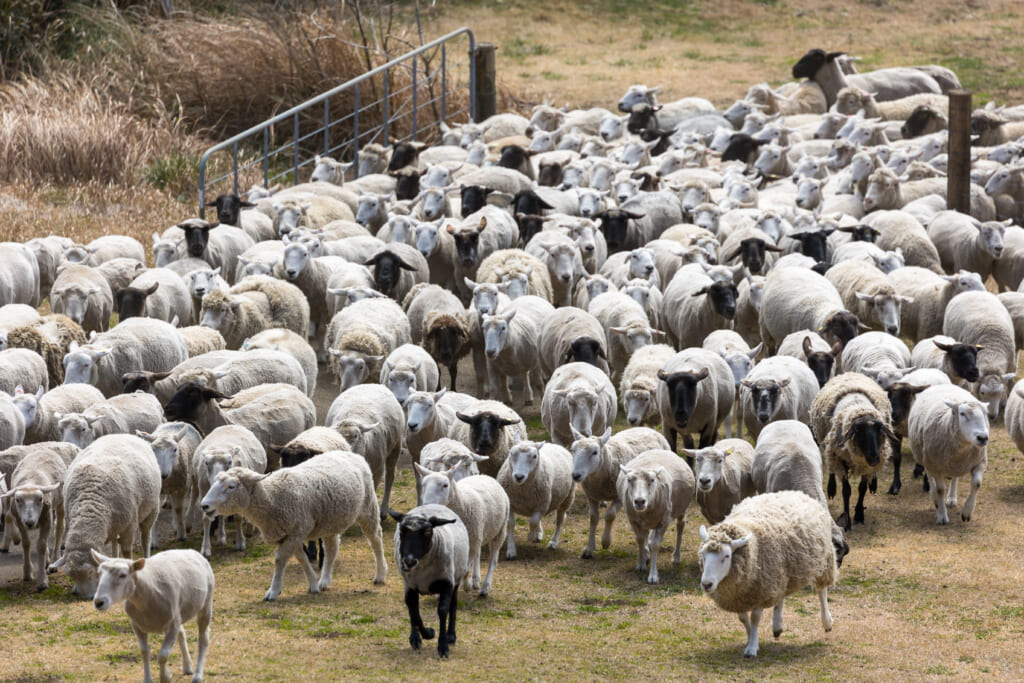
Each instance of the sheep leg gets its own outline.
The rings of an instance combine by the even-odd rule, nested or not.
[[[184,498],[177,497],[172,500],[173,518],[173,523],[175,535],[178,540],[186,540],[186,529],[184,509]]]
[[[830,472],[829,474],[827,486],[827,494],[830,499],[834,497],[836,493],[837,483],[835,474]]]
[[[504,539],[495,538],[490,541],[489,546],[490,557],[488,570],[481,587],[479,594],[480,597],[487,597],[491,588],[493,576],[499,558],[500,552]]]
[[[331,585],[333,566],[338,554],[339,544],[339,535],[335,534],[331,534],[323,538],[324,550],[324,561],[321,569],[318,586],[320,591],[325,591]]]
[[[683,440],[684,448],[688,450],[694,450],[694,443],[693,438],[691,434],[688,433],[683,435]]]
[[[676,537],[675,546],[672,559],[672,563],[675,567],[681,563],[681,543],[685,525],[685,516],[681,516],[676,519]]]
[[[842,479],[843,512],[837,520],[837,522],[845,531],[849,531],[853,528],[849,511],[849,503],[851,492],[851,487],[848,478],[844,476]]]
[[[508,560],[516,560],[516,547],[514,539],[515,518],[514,513],[510,511],[507,522],[506,539],[507,537],[506,558]]]
[[[193,674],[192,664],[192,660],[188,649],[186,632],[183,624],[178,625],[177,641],[182,655],[182,674],[189,675]]]
[[[217,537],[217,541],[219,545],[224,546],[227,544],[226,537],[226,519],[222,517],[218,517]]]
[[[981,463],[972,468],[971,488],[970,493],[963,506],[961,516],[962,521],[967,522],[971,520],[976,501],[976,497],[982,483],[983,474],[986,465],[985,460]]]
[[[401,453],[400,445],[393,452],[388,454],[385,463],[385,474],[383,495],[381,503],[379,508],[381,521],[387,518],[390,498],[396,474],[397,462]]]
[[[670,450],[673,452],[678,453],[677,435],[676,429],[666,425],[663,428],[664,435],[670,446]]]
[[[947,483],[945,479],[941,477],[932,477],[929,473],[928,475],[931,485],[931,489],[930,494],[937,511],[936,516],[936,522],[940,525],[944,525],[949,523],[948,514],[945,501]]]
[[[48,560],[48,543],[52,521],[49,510],[46,510],[41,517],[38,537],[37,541],[38,545],[36,553],[37,571],[37,590],[42,591],[46,589],[48,585],[48,578],[45,570]],[[27,557],[28,553],[27,544],[23,551]]]
[[[246,548],[246,544],[244,530],[244,520],[240,515],[236,515],[236,537],[235,548],[239,551],[244,551]]]
[[[637,556],[636,571],[643,571],[647,566],[648,532],[637,522],[630,520],[630,524],[635,535],[637,546]]]
[[[456,624],[456,618],[458,598],[458,593],[459,585],[455,584],[452,590],[451,600],[449,610],[448,621],[447,638],[448,644],[454,644],[456,641],[456,632],[455,628]]]
[[[649,555],[650,569],[647,580],[647,584],[655,584],[659,583],[660,579],[657,566],[657,558],[664,535],[668,527],[667,523],[653,530],[651,534],[649,545]]]
[[[474,368],[474,376],[476,379],[476,385],[477,395],[483,398],[489,398],[485,392],[485,388],[489,390],[491,385],[488,380],[486,388],[484,380],[489,378],[485,358],[483,351],[474,348],[472,352],[472,357]],[[453,384],[452,390],[456,390]]]
[[[758,629],[762,613],[762,609],[758,608],[751,611],[749,616],[745,613],[740,613],[739,618],[746,630],[747,634],[747,645],[744,651],[744,658],[753,658],[757,656],[758,650]]]
[[[305,552],[304,542],[299,542],[292,553],[299,563],[306,577],[308,585],[307,592],[315,594],[320,592],[319,579],[315,569],[313,568],[312,563]],[[295,544],[289,543],[289,547]]]
[[[453,391],[457,391],[456,387],[457,387],[458,362],[454,360],[448,368],[450,379],[450,389]],[[439,377],[438,382],[437,391],[441,390],[441,381]]]
[[[609,504],[604,516],[605,526],[601,541],[603,549],[607,549],[611,544],[612,532],[612,526],[616,516],[621,506],[621,501],[617,500]]]
[[[150,558],[152,548],[158,547],[158,539],[156,527],[156,522],[159,510],[154,510],[150,516],[142,520],[139,524],[139,528],[141,536],[142,551],[145,558]],[[131,556],[130,551],[128,557]]]
[[[773,607],[772,618],[772,630],[774,638],[779,638],[783,631],[783,618],[784,598],[781,598],[777,604]]]
[[[592,558],[595,550],[596,542],[596,532],[599,515],[599,505],[600,501],[588,499],[589,515],[589,525],[588,540],[582,555],[581,559],[588,559]]]
[[[726,419],[724,429],[726,439],[727,438],[732,438],[733,426],[734,413],[735,411],[731,409]]]
[[[206,656],[210,639],[210,624],[212,620],[212,593],[197,616],[197,623],[199,631],[197,651],[194,673],[192,679],[193,683],[199,683],[202,681]]]
[[[27,582],[32,580],[31,549],[31,540],[28,531],[23,524],[19,516],[15,518],[22,540],[23,562],[23,581]]]
[[[169,656],[177,639],[180,627],[177,623],[172,623],[165,636],[158,654],[158,661],[161,683],[171,683],[172,679],[168,665]]]
[[[289,539],[283,544],[278,546],[275,552],[275,566],[271,585],[264,597],[264,601],[273,601],[280,595],[282,588],[284,570],[290,558],[297,550],[301,550],[302,541],[296,541]],[[306,559],[307,566],[310,562]]]
[[[717,432],[717,428],[715,424],[711,424],[705,431],[700,434],[699,444],[699,448],[704,448],[712,446],[714,443]]]
[[[6,514],[2,514],[0,517],[0,522],[4,522],[1,526],[3,527],[3,534],[2,541],[0,541],[0,553],[8,553],[10,547],[12,534],[11,529],[12,524],[9,522]]]
[[[823,628],[827,632],[831,632],[833,625],[833,619],[829,610],[827,598],[828,588],[826,587],[820,590],[818,594],[821,608],[821,620]]]
[[[364,519],[357,520],[357,523],[370,546],[375,558],[375,574],[373,582],[377,586],[385,583],[387,572],[387,564],[384,555],[382,536],[382,532],[379,519],[377,515],[371,514]]]
[[[433,639],[435,634],[434,629],[424,626],[420,612],[419,605],[419,592],[415,589],[406,589],[405,596],[405,601],[410,620],[411,627],[409,641],[412,649],[419,650],[422,644],[423,639]]]
[[[480,567],[482,552],[482,543],[473,543],[471,540],[469,559],[471,567],[470,570],[471,577],[470,582],[470,589],[476,591],[480,589],[481,580]]]
[[[208,559],[212,556],[211,529],[213,519],[204,515],[203,520],[203,538],[201,546],[201,554]]]
[[[440,658],[447,658],[449,653],[448,615],[450,610],[454,590],[450,584],[444,583],[440,590],[438,595],[437,612],[439,621],[438,640],[437,650]]]
[[[548,549],[555,549],[559,546],[561,532],[568,508],[568,504],[565,507],[558,510],[556,514],[556,525],[550,541],[547,545]],[[569,502],[571,503],[572,499],[570,497]]]
[[[65,512],[62,504],[53,508],[53,513],[56,519],[53,549],[53,556],[60,556],[64,541],[65,527]]]
[[[533,387],[531,381],[531,376],[535,372],[527,370],[523,375],[523,385],[524,406],[533,405],[534,397]]]
[[[951,481],[950,485],[947,491],[946,502],[947,507],[952,508],[956,508],[958,497],[958,493],[957,489],[958,485],[958,478],[953,477]]]
[[[133,621],[132,628],[138,640],[144,671],[144,683],[152,683],[151,668],[151,660],[148,634],[142,632],[138,626]]]
[[[530,531],[528,539],[529,541],[538,543],[543,540],[542,516],[540,510],[536,510],[531,516],[529,522]]]
[[[858,488],[858,498],[855,506],[854,519],[854,523],[864,524],[864,507],[863,502],[870,482],[866,476],[862,476]]]
[[[888,491],[888,495],[897,495],[900,491],[902,485],[901,480],[902,444],[902,438],[891,441],[891,445],[893,469],[893,477],[891,485]]]

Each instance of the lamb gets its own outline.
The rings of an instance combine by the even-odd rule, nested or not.
[[[21,386],[16,387],[14,394],[14,402],[23,415],[25,427],[24,442],[28,444],[60,440],[61,435],[56,414],[81,413],[91,406],[104,401],[104,396],[99,390],[88,384],[58,385],[49,391],[45,391],[41,385],[34,394],[24,392]]]
[[[187,502],[191,513],[193,506],[192,494],[194,475],[192,469],[193,455],[203,439],[197,430],[190,425],[180,422],[172,422],[160,425],[152,433],[136,430],[136,434],[150,443],[160,468],[162,480],[161,494],[170,501],[173,514],[173,527],[177,540],[185,540],[187,531],[185,506]]]
[[[289,558],[294,555],[305,572],[311,593],[320,593],[329,587],[339,546],[339,535],[357,523],[373,550],[376,564],[374,584],[384,584],[387,568],[383,552],[379,510],[369,467],[363,457],[344,451],[329,451],[298,465],[265,475],[236,466],[219,475],[201,502],[204,514],[239,514],[257,526],[265,539],[276,544],[274,577],[263,600],[274,601],[281,593],[284,570]],[[324,563],[319,579],[304,552],[303,544],[307,538],[322,538],[324,542]]]
[[[306,335],[309,329],[310,315],[309,303],[299,287],[267,276],[251,276],[245,278],[226,292],[215,290],[204,296],[200,316],[200,324],[218,331],[222,334],[229,349],[239,349],[245,339],[253,336],[264,330],[278,327],[290,330],[300,335]]]
[[[867,332],[851,341],[843,350],[841,358],[841,366],[844,372],[853,372],[865,374],[873,379],[884,388],[889,384],[898,380],[911,369],[911,356],[908,348],[901,340],[888,334],[879,332]]]
[[[110,287],[105,277],[95,269],[83,265],[69,264],[59,268],[50,296],[51,310],[55,313],[66,315],[82,327],[87,333],[93,331],[102,332],[108,329],[114,302]],[[7,302],[13,299],[2,299]]]
[[[623,372],[619,387],[619,395],[626,413],[627,422],[632,426],[652,426],[658,424],[661,420],[657,397],[657,388],[660,383],[657,374],[667,361],[675,355],[675,349],[663,343],[642,347],[633,354]]]
[[[483,314],[481,322],[488,375],[492,396],[512,405],[512,399],[508,386],[508,377],[521,377],[523,385],[523,403],[529,406],[533,401],[533,384],[539,379],[538,370],[547,370],[543,366],[543,346],[546,321],[553,317],[555,309],[546,300],[528,295],[514,300],[494,315]]]
[[[507,521],[511,513],[510,500],[501,485],[492,477],[481,475],[470,476],[456,482],[452,469],[445,473],[433,473],[414,462],[415,467],[421,478],[424,503],[444,505],[456,513],[466,526],[469,537],[469,561],[471,572],[470,589],[479,590],[480,597],[486,597],[489,593],[501,546],[506,539]],[[490,553],[490,561],[487,573],[482,583],[479,575],[482,545],[487,545]]]
[[[1006,224],[995,221],[980,223],[969,216],[953,211],[942,211],[936,215],[928,226],[928,234],[938,250],[943,269],[950,273],[965,270],[978,273],[983,281],[987,279],[993,270],[995,261],[1002,256]]]
[[[727,439],[717,442],[714,446],[692,451],[683,451],[686,456],[693,459],[693,470],[696,483],[695,496],[702,513],[707,521],[713,524],[723,521],[733,507],[742,500],[757,494],[751,475],[751,464],[753,456],[753,448],[749,443],[741,439]]]
[[[947,507],[957,505],[956,483],[958,478],[971,473],[971,491],[961,510],[961,518],[965,523],[971,519],[987,461],[987,445],[989,441],[989,425],[983,406],[966,390],[950,385],[932,386],[920,393],[910,411],[907,422],[911,449],[916,461],[923,466],[929,480],[931,498],[936,510],[936,523],[942,525],[949,524]]]
[[[545,376],[550,376],[558,366],[573,361],[590,363],[608,374],[607,353],[607,343],[603,326],[597,318],[584,310],[569,306],[565,306],[556,310],[545,318],[538,342],[541,370]]]
[[[819,388],[817,378],[806,364],[793,357],[780,355],[768,358],[758,363],[740,383],[741,389],[739,393],[742,417],[751,436],[756,440],[767,424],[780,420],[797,420],[805,424],[809,419],[809,410]]]
[[[833,375],[835,369],[835,360],[843,350],[842,344],[837,342],[831,346],[814,331],[810,330],[799,330],[786,336],[778,348],[778,356],[790,356],[805,362],[815,375],[818,382],[819,388],[824,386]]]
[[[762,298],[760,323],[761,337],[769,354],[774,354],[780,341],[792,332],[808,329],[827,333],[836,340],[846,343],[855,336],[861,324],[855,315],[846,309],[836,288],[824,277],[813,271],[801,268],[774,269],[767,277]]]
[[[176,639],[182,652],[182,673],[193,675],[192,681],[202,681],[209,640],[213,608],[214,574],[208,562],[193,550],[168,550],[146,559],[134,560],[108,557],[92,549],[91,556],[99,578],[94,605],[99,611],[105,611],[122,600],[139,643],[144,669],[144,682],[151,683],[149,633],[164,634],[164,639],[158,655],[161,681],[171,681],[168,660]],[[198,649],[194,675],[183,624],[196,617],[199,630]]]
[[[127,372],[143,370],[156,373],[169,371],[187,359],[187,351],[184,341],[173,326],[163,321],[149,318],[133,318],[118,324],[113,330],[95,337],[90,344],[80,347],[74,341],[69,347],[69,353],[64,357],[65,373],[65,384],[88,383],[97,387],[105,396],[110,397],[122,392],[122,376]]]
[[[681,543],[685,520],[685,514],[694,496],[694,473],[674,452],[654,449],[643,452],[624,465],[619,465],[620,472],[616,484],[618,499],[625,511],[635,535],[638,547],[637,572],[647,568],[649,554],[648,584],[658,584],[657,558],[662,539],[672,521],[676,521],[676,542],[672,560],[674,566],[681,562]]]
[[[150,432],[156,429],[163,421],[163,409],[156,397],[150,394],[136,392],[136,393],[114,396],[102,402],[93,404],[81,413],[57,413],[53,415],[61,434],[61,440],[72,443],[83,449],[100,437],[110,434],[131,434],[138,430]]]
[[[906,298],[898,295],[883,273],[873,265],[860,261],[851,260],[835,264],[826,272],[825,277],[833,284],[840,295],[847,310],[853,312],[861,322],[875,327],[895,336],[899,335],[900,309]]]
[[[225,425],[210,431],[194,449],[190,465],[189,479],[192,485],[190,508],[205,497],[219,474],[233,467],[245,467],[250,470],[261,473],[267,470],[267,450],[250,430],[245,427],[234,425]],[[203,538],[201,546],[201,554],[206,558],[212,557],[211,531],[215,516],[203,515]],[[242,520],[237,520],[236,550],[244,550],[246,546]],[[226,545],[226,519],[222,519],[218,529],[218,543]]]
[[[746,658],[756,657],[758,650],[758,629],[763,609],[773,607],[772,628],[774,637],[781,635],[784,598],[809,583],[818,591],[823,629],[829,633],[834,623],[827,604],[828,587],[835,584],[838,577],[838,567],[832,540],[832,522],[826,509],[813,499],[798,490],[758,495],[740,502],[725,520],[708,529],[701,525],[700,534],[702,543],[699,553],[702,589],[723,609],[738,613],[747,633]]]
[[[481,473],[494,477],[506,459],[509,451],[516,441],[526,437],[527,431],[522,418],[513,410],[501,402],[489,400],[479,400],[456,413],[457,422],[453,423],[448,437],[465,444],[474,453],[488,456],[488,460],[479,463]]]
[[[67,523],[64,555],[50,566],[49,571],[63,569],[75,583],[72,593],[89,600],[96,592],[98,574],[89,552],[94,548],[117,543],[123,556],[130,557],[136,530],[140,531],[143,555],[149,557],[152,531],[159,511],[160,471],[150,445],[135,435],[115,434],[102,437],[80,452],[68,468],[65,477],[63,494]]]
[[[962,271],[954,275],[939,275],[925,268],[909,266],[889,273],[886,278],[893,286],[899,296],[912,300],[902,302],[900,312],[900,329],[902,334],[912,340],[916,341],[941,334],[945,310],[952,298],[965,291],[984,291],[985,287],[981,277],[974,273]]]
[[[684,348],[699,346],[707,335],[726,326],[735,315],[738,289],[732,282],[715,281],[705,275],[690,275],[681,271],[668,284],[662,304],[661,316],[671,339],[677,340],[677,346]]]
[[[659,383],[657,391],[657,398],[665,437],[672,446],[672,450],[676,450],[677,435],[682,433],[684,445],[688,450],[693,448],[692,433],[700,434],[699,447],[704,448],[713,444],[719,426],[731,411],[735,393],[732,371],[717,353],[700,348],[688,348],[676,354],[666,362],[658,372]]]
[[[353,387],[340,393],[330,406],[324,424],[339,432],[351,445],[351,451],[360,455],[368,462],[373,475],[374,491],[383,477],[384,487],[380,510],[382,520],[386,517],[404,434],[405,416],[401,406],[389,389],[380,385],[369,384]]]
[[[275,328],[261,332],[245,341],[242,346],[243,351],[253,351],[264,349],[280,351],[293,357],[299,364],[306,378],[306,392],[311,398],[315,392],[318,373],[317,355],[305,338],[287,329]]]
[[[452,293],[436,285],[427,285],[412,290],[403,305],[410,323],[412,342],[423,346],[437,364],[447,366],[451,387],[456,387],[458,361],[470,351],[471,324],[467,313],[460,300]]]
[[[953,381],[965,388],[966,383],[977,382],[981,376],[976,362],[981,347],[971,344],[963,344],[952,338],[941,334],[922,340],[915,345],[910,356],[910,362],[914,368],[929,368],[942,371]]]
[[[962,343],[978,346],[977,365],[981,376],[975,387],[976,394],[981,401],[988,404],[988,416],[993,419],[998,413],[999,407],[1006,391],[1006,382],[1013,378],[1016,370],[1016,348],[1013,322],[1005,308],[996,296],[988,292],[966,292],[951,299],[945,310],[942,334],[955,339]]]
[[[457,419],[455,413],[468,407],[476,402],[475,398],[467,394],[462,394],[442,389],[436,392],[417,391],[410,395],[404,407],[406,412],[406,425],[405,442],[412,459],[426,465],[421,454],[430,444],[447,437]]]
[[[510,513],[508,518],[506,559],[513,560],[518,556],[514,538],[515,514],[527,515],[529,520],[528,541],[540,543],[543,539],[542,517],[556,510],[556,526],[547,547],[554,550],[558,547],[566,514],[574,501],[575,487],[572,477],[572,456],[564,447],[553,444],[523,440],[513,446],[506,461],[498,472],[497,480],[508,495],[510,503]]]
[[[383,363],[379,381],[394,394],[400,405],[404,406],[412,392],[426,390],[439,385],[439,375],[436,363],[422,347],[414,344],[404,344],[390,353]]]
[[[188,323],[194,322],[193,303],[189,288],[178,274],[164,268],[154,268],[146,271],[134,279],[128,287],[117,290],[115,296],[119,321],[138,316],[153,318],[171,322],[176,318],[180,321]]]
[[[829,498],[834,497],[836,490],[835,476],[839,475],[843,482],[843,512],[836,522],[846,531],[850,531],[853,522],[864,523],[863,500],[870,482],[873,493],[876,486],[875,477],[888,458],[892,442],[899,440],[891,425],[891,408],[885,391],[864,374],[846,373],[832,379],[820,390],[811,407],[810,425],[815,438],[820,445],[823,459],[828,465],[829,475],[828,492]],[[861,478],[854,517],[850,520],[849,509],[850,485],[848,480],[851,474],[859,474]]]
[[[229,424],[243,426],[250,429],[266,450],[272,444],[285,443],[298,434],[314,426],[317,412],[312,401],[302,392],[291,385],[281,384],[266,384],[241,391],[231,397],[193,382],[186,382],[180,386],[164,408],[165,417],[170,420],[178,420],[192,423],[203,433],[208,434],[215,428]],[[268,469],[275,469],[278,463],[270,461]]]
[[[448,658],[449,646],[456,640],[455,625],[459,586],[470,567],[468,531],[461,519],[449,509],[440,505],[427,505],[417,507],[404,514],[392,513],[398,524],[395,534],[394,559],[401,572],[405,589],[405,598],[411,625],[409,640],[414,651],[420,649],[423,640],[435,637],[435,630],[424,626],[419,609],[419,595],[437,593],[440,625],[438,636],[438,655],[443,658]]]
[[[27,349],[17,348],[8,348],[0,352],[0,391],[13,395],[19,385],[25,387],[37,387],[41,386],[46,390],[49,386],[49,374],[44,360],[36,353]]]
[[[612,437],[610,426],[601,436],[584,436],[578,432],[574,433],[575,440],[569,449],[572,454],[572,479],[580,484],[587,499],[589,510],[589,527],[588,540],[582,555],[582,559],[591,559],[594,555],[600,503],[607,501],[609,506],[604,516],[605,526],[601,541],[603,550],[610,546],[612,524],[622,504],[616,488],[620,465],[625,464],[641,453],[653,449],[668,449],[668,443],[662,436],[652,429],[644,427],[626,429]]]
[[[379,377],[381,364],[388,354],[403,344],[411,342],[411,327],[407,316],[398,304],[389,300],[367,299],[354,303],[342,310],[332,318],[325,340],[331,357],[330,364],[342,391],[365,381],[369,377]]]
[[[562,447],[572,444],[574,431],[588,436],[603,432],[606,427],[611,427],[617,414],[617,399],[613,385],[607,376],[598,369],[586,363],[575,362],[560,366],[554,372],[545,386],[541,409],[541,419],[554,444]]]
[[[11,475],[11,487],[0,498],[11,509],[7,524],[16,524],[22,543],[23,561],[23,581],[32,581],[32,571],[30,530],[39,529],[36,548],[36,586],[38,591],[45,590],[48,585],[47,568],[48,548],[51,526],[56,521],[53,539],[54,553],[59,553],[62,546],[65,519],[63,489],[67,466],[63,458],[53,450],[40,448],[30,451],[17,465]]]

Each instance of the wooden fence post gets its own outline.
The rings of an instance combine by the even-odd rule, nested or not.
[[[947,197],[947,208],[966,214],[970,212],[970,188],[971,150],[970,146],[971,126],[972,92],[962,89],[955,89],[948,92],[949,104],[949,130],[948,141],[949,151]]]
[[[475,118],[476,122],[482,121],[495,114],[497,110],[497,96],[495,62],[496,46],[490,43],[477,43],[474,57],[476,69]]]

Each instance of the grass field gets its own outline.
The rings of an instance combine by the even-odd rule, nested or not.
[[[310,596],[297,564],[288,567],[284,593],[277,603],[261,602],[272,572],[272,549],[255,538],[244,554],[216,546],[213,561],[218,583],[207,677],[210,681],[387,680],[708,680],[857,681],[880,680],[1024,680],[1024,531],[1018,521],[1024,501],[1024,474],[1018,453],[1000,421],[989,449],[989,464],[973,521],[936,527],[931,503],[905,465],[905,488],[897,498],[881,493],[867,500],[867,523],[850,533],[851,552],[830,598],[836,628],[823,634],[813,593],[803,592],[787,601],[785,634],[775,642],[764,625],[759,659],[743,661],[744,631],[735,616],[718,610],[699,590],[696,552],[701,514],[693,507],[688,516],[681,567],[670,567],[668,548],[661,553],[661,585],[648,586],[634,569],[636,546],[623,518],[617,521],[612,546],[589,561],[578,559],[586,538],[586,507],[579,494],[558,551],[525,542],[525,527],[519,527],[520,559],[499,564],[490,598],[461,594],[458,641],[448,662],[438,662],[431,642],[419,654],[410,651],[401,580],[389,552],[388,584],[374,587],[371,551],[356,531],[345,537],[330,591]],[[610,107],[631,82],[664,86],[663,99],[700,94],[723,106],[742,95],[750,83],[785,81],[792,62],[811,46],[863,55],[866,67],[932,62],[952,67],[978,98],[1017,103],[1024,99],[1019,30],[1022,9],[1011,0],[915,3],[905,0],[843,2],[706,0],[596,0],[585,5],[564,0],[493,0],[423,5],[427,37],[467,24],[480,40],[498,44],[498,80],[525,106],[542,101]],[[151,234],[195,213],[189,172],[204,141],[191,135],[176,149],[160,137],[141,160],[145,171],[122,183],[32,181],[8,173],[0,186],[0,218],[8,241],[55,233],[83,241],[112,232],[131,234],[149,245]],[[138,681],[141,665],[134,637],[119,607],[104,615],[70,595],[70,583],[61,575],[41,595],[20,580],[20,548],[0,558],[1,575],[16,577],[0,587],[0,681]],[[401,470],[393,507],[406,510],[414,500],[411,472]],[[0,116],[0,150],[16,149],[6,137]],[[432,600],[423,601],[426,624],[434,622]],[[124,123],[117,117],[79,121],[84,131],[97,120]],[[132,124],[125,124],[124,135],[144,135]],[[394,523],[383,526],[389,550]],[[195,652],[195,627],[187,626],[191,649]],[[178,652],[171,659],[182,681]],[[186,546],[200,547],[195,531]]]

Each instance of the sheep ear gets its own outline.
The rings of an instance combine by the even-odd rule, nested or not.
[[[571,434],[575,440],[580,440],[586,438],[584,434],[575,428],[574,426],[570,425]]]
[[[607,427],[603,434],[601,435],[600,440],[602,446],[606,445],[610,437],[612,432],[611,427]]]
[[[360,429],[363,434],[367,433],[375,429],[379,426],[380,422],[375,422],[368,425],[360,425]]]
[[[464,277],[464,283],[470,290],[474,290],[477,286],[477,283],[468,277]]]
[[[417,462],[413,462],[414,469],[419,473],[421,477],[426,476],[432,472],[427,469]]]
[[[131,567],[131,571],[134,573],[142,570],[145,566],[146,562],[146,558],[138,558],[132,563]]]
[[[155,436],[149,433],[142,430],[135,430],[135,434],[139,437],[149,442],[153,442],[156,438]]]
[[[621,475],[628,475],[630,471],[626,468],[624,464],[620,463],[619,462],[618,468],[619,466],[619,471]]]
[[[702,524],[699,528],[699,536],[702,542],[708,541],[709,534],[706,526]]]
[[[400,523],[404,518],[406,516],[405,513],[402,513],[389,508],[388,513],[395,521]]]
[[[870,302],[872,301],[873,297],[869,294],[864,293],[860,292],[855,292],[855,296],[859,301]]]
[[[478,463],[486,461],[490,459],[489,456],[476,454],[471,454],[471,458],[473,462]],[[515,436],[518,437],[518,432],[516,432]]]
[[[749,359],[753,360],[761,351],[763,347],[763,342],[757,344],[754,348],[749,351],[747,355]]]
[[[441,389],[433,393],[433,399],[436,403],[439,399],[445,395],[447,391],[447,387],[442,387]]]
[[[90,552],[91,558],[93,562],[97,567],[103,563],[113,558],[111,558],[99,552],[94,549],[90,548]]]
[[[730,542],[730,546],[733,551],[737,550],[747,545],[752,535],[749,534],[739,539],[735,539]]]
[[[461,421],[468,424],[472,424],[473,419],[471,416],[467,415],[460,411],[456,413],[456,417]]]
[[[432,516],[428,520],[431,526],[436,528],[437,527],[456,522],[458,518],[443,518]]]

